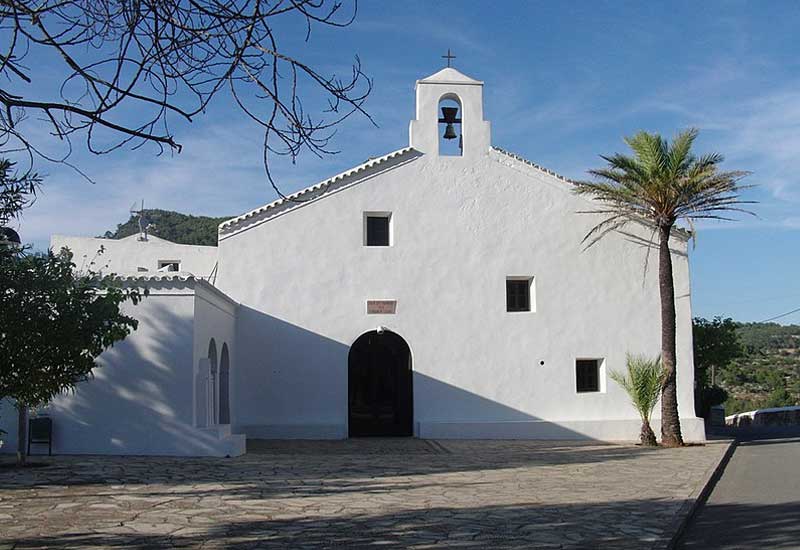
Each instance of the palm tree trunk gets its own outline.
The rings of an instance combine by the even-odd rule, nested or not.
[[[17,465],[24,466],[26,461],[27,451],[27,412],[28,408],[24,404],[17,402],[18,418],[18,435],[17,458]]]
[[[676,379],[676,318],[674,285],[671,252],[669,246],[672,225],[660,225],[659,266],[659,283],[661,306],[661,321],[662,361],[665,371],[665,379],[662,390],[661,409],[661,426],[662,444],[669,446],[679,446],[683,445],[677,402]]]
[[[657,442],[656,437],[648,420],[643,419],[640,435],[641,444],[644,446],[650,446],[654,447],[657,446]]]

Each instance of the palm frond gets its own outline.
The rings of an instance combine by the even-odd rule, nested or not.
[[[636,155],[638,162],[642,164],[646,171],[652,176],[656,175],[667,167],[668,161],[668,144],[658,135],[641,131],[631,137],[625,138],[626,143],[629,145]]]
[[[672,143],[668,148],[668,152],[670,171],[674,177],[682,173],[697,160],[691,153],[692,146],[698,134],[698,129],[691,128],[679,133],[673,140]]]
[[[631,222],[638,222],[650,227],[671,227],[679,220],[717,219],[724,220],[730,219],[725,213],[739,213],[754,214],[745,206],[756,202],[743,199],[742,193],[753,185],[742,185],[741,180],[751,173],[744,171],[720,171],[719,166],[724,157],[716,152],[697,157],[690,152],[698,134],[697,129],[691,128],[677,134],[671,143],[656,134],[641,132],[624,139],[634,152],[633,157],[620,154],[601,156],[608,166],[588,171],[596,180],[585,182],[574,182],[574,193],[590,197],[599,203],[600,209],[586,211],[595,214],[601,214],[607,218],[595,225],[583,240],[591,245],[603,236]]]
[[[649,422],[652,412],[658,401],[665,378],[665,370],[661,363],[660,357],[651,359],[643,355],[636,355],[628,354],[626,358],[627,372],[615,371],[610,372],[609,376],[625,390],[635,408],[640,415],[643,421]]]

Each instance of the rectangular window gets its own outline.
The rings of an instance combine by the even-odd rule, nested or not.
[[[531,311],[531,278],[506,278],[507,312],[524,312]]]
[[[577,392],[600,392],[600,365],[602,360],[598,359],[578,359],[576,362],[576,386]]]
[[[172,260],[160,260],[158,263],[158,271],[165,272],[176,272],[180,271],[180,262]]]
[[[391,242],[391,213],[367,213],[365,216],[365,246],[390,246]]]

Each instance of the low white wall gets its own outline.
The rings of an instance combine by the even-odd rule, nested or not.
[[[800,425],[800,406],[765,408],[736,414],[725,417],[725,425],[740,427],[751,426],[783,426]]]
[[[51,249],[56,253],[63,247],[68,247],[73,254],[73,261],[79,270],[91,270],[106,273],[126,274],[130,273],[151,274],[157,272],[159,261],[180,261],[180,270],[205,278],[211,274],[217,261],[217,246],[184,245],[150,236],[147,241],[138,241],[138,234],[120,240],[59,235],[52,235],[51,240]],[[138,268],[145,268],[147,272],[140,272]],[[98,255],[101,246],[105,251]]]

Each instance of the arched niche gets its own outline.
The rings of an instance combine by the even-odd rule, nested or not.
[[[217,349],[215,340],[211,337],[208,349],[209,373],[208,393],[207,397],[208,407],[208,425],[213,425],[217,423],[218,399],[218,383],[217,385],[218,374]]]
[[[227,343],[223,343],[220,357],[219,380],[219,423],[225,425],[230,424],[230,361]]]

